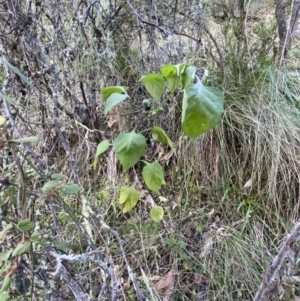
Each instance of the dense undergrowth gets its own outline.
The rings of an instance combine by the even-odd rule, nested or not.
[[[8,275],[12,284],[1,289],[9,294],[9,300],[75,300],[116,300],[250,300],[254,298],[265,270],[278,251],[284,239],[299,218],[300,95],[299,78],[294,72],[298,63],[297,50],[292,50],[288,59],[282,60],[277,43],[276,24],[273,13],[263,14],[265,8],[256,4],[238,19],[233,5],[221,6],[225,15],[213,16],[213,8],[194,10],[199,23],[189,24],[186,14],[179,10],[177,22],[166,23],[166,27],[178,26],[176,35],[166,38],[161,26],[150,26],[145,22],[148,11],[139,7],[139,2],[105,10],[99,18],[100,7],[78,4],[78,11],[85,11],[85,23],[74,21],[77,11],[66,2],[60,7],[51,6],[46,0],[43,9],[59,15],[65,22],[57,23],[44,17],[44,12],[37,13],[37,23],[22,23],[24,44],[12,45],[10,31],[1,43],[1,53],[33,83],[33,89],[25,89],[22,80],[4,64],[1,74],[2,93],[7,96],[1,103],[1,115],[7,117],[7,129],[1,128],[0,156],[1,254],[1,279]],[[158,71],[166,63],[179,63],[185,60],[196,65],[201,77],[205,68],[211,72],[207,84],[221,89],[225,95],[225,110],[221,122],[212,130],[193,141],[182,134],[180,127],[181,96],[179,92],[157,106],[154,101],[151,108],[145,108],[141,102],[149,96],[139,80],[145,74]],[[158,159],[164,168],[166,184],[158,194],[149,192],[143,182],[140,162],[126,173],[122,171],[112,149],[99,157],[97,169],[93,168],[96,146],[103,139],[114,140],[119,133],[136,128],[146,136],[149,149],[144,157]],[[115,85],[129,86],[130,99],[105,117],[101,88]],[[82,188],[78,195],[66,196],[56,190],[44,193],[40,190],[55,172],[63,174]],[[119,203],[119,186],[131,185],[134,180],[141,197],[136,207],[126,214],[122,213]],[[293,276],[282,271],[285,300],[296,300],[300,294],[298,286],[298,265]],[[173,152],[152,140],[149,129],[155,123],[164,128],[175,144]],[[157,224],[148,216],[153,203],[164,207],[165,217]],[[22,136],[40,136],[36,145],[7,142]],[[147,22],[169,14],[168,8],[161,5]],[[32,45],[26,40],[30,30],[36,30],[36,44]],[[20,221],[29,219],[33,224],[20,225]],[[12,255],[18,245],[26,248]],[[263,15],[258,21],[250,18],[256,14]],[[20,209],[20,194],[26,199]],[[140,8],[137,16],[130,5]],[[271,300],[279,300],[276,291]],[[199,47],[201,33],[204,46]],[[197,33],[190,39],[191,29]],[[25,60],[19,59],[26,52]],[[141,23],[147,29],[142,32]]]

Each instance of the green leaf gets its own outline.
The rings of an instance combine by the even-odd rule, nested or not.
[[[8,261],[13,251],[13,250],[11,247],[7,252],[3,254],[3,253],[1,254],[0,261]],[[0,274],[1,276],[1,272]]]
[[[164,214],[164,211],[162,207],[160,206],[155,206],[151,208],[150,213],[151,218],[156,222],[160,222],[163,218]]]
[[[205,85],[207,84],[205,83],[207,83],[209,79],[210,73],[208,69],[205,69],[204,72],[203,76],[201,80],[202,84]]]
[[[5,191],[1,194],[0,201],[0,208],[4,205],[10,200],[11,200],[11,188],[15,186],[11,186],[4,190]],[[6,178],[6,174],[5,173],[1,173],[0,176],[3,180],[4,179]]]
[[[11,300],[11,298],[8,292],[7,291],[3,292],[0,291],[0,300],[3,301]]]
[[[1,293],[7,291],[9,288],[11,284],[11,279],[9,275],[6,275],[3,281],[2,287],[1,287],[0,291]],[[3,300],[1,299],[0,299],[1,301]]]
[[[63,251],[65,251],[70,248],[72,248],[70,244],[64,241],[60,241],[62,242],[58,242],[54,244],[56,249]]]
[[[46,182],[42,188],[41,190],[44,192],[52,190],[61,184],[57,181],[53,180],[52,181]]]
[[[149,163],[146,162],[146,166],[144,166],[142,173],[145,182],[148,188],[153,191],[158,192],[161,187],[161,186],[166,184],[164,178],[163,170],[161,165],[157,162]]]
[[[20,255],[24,253],[29,249],[31,242],[29,241],[25,243],[19,243],[15,249],[14,250],[12,254],[12,258],[13,257]]]
[[[196,68],[193,66],[187,66],[181,76],[181,85],[184,90],[188,85],[195,83],[194,82],[194,81],[196,73]]]
[[[68,177],[64,175],[59,173],[55,173],[51,175],[51,179],[56,180],[62,180],[67,178]]]
[[[124,214],[125,213],[129,211],[136,206],[140,196],[140,193],[135,189],[133,185],[129,187],[124,186],[120,188],[120,197],[119,202],[122,206],[122,210]]]
[[[23,106],[18,104],[11,98],[6,95],[5,95],[1,93],[0,92],[0,97],[6,100],[6,102],[14,106],[15,107],[17,107],[21,109],[23,108]]]
[[[141,80],[149,94],[158,102],[160,99],[164,91],[165,87],[165,82],[163,76],[159,74],[151,73],[147,75],[146,75],[141,78]]]
[[[2,301],[6,301],[11,299],[11,298],[8,292],[6,291],[0,291],[0,300]]]
[[[1,276],[11,268],[12,263],[11,259],[7,260],[1,260],[0,269],[0,276]],[[9,255],[10,256],[12,252],[12,250]],[[0,300],[2,300],[1,297]]]
[[[152,135],[153,139],[161,143],[162,143],[169,145],[172,149],[173,147],[173,143],[170,139],[166,133],[161,127],[157,126],[153,126],[152,130]]]
[[[168,200],[168,199],[162,196],[159,196],[159,200],[162,202],[167,202]]]
[[[3,241],[9,231],[9,230],[13,228],[13,225],[10,223],[6,225],[4,229],[0,232],[0,241]]]
[[[32,137],[27,137],[11,140],[7,141],[9,142],[16,143],[27,143],[31,142],[32,143],[36,143],[38,142],[40,138],[35,136],[30,136]]]
[[[30,240],[32,242],[37,243],[40,245],[38,246],[44,247],[46,244],[46,240],[41,238],[41,236],[39,232],[35,232],[31,235]]]
[[[102,90],[101,92],[105,100],[107,100],[110,96],[111,94],[116,93],[121,94],[125,93],[126,94],[127,89],[128,91],[128,87],[120,86],[110,86],[112,87],[107,87],[103,89]]]
[[[126,99],[129,96],[126,94],[112,93],[106,101],[105,106],[104,114],[107,115],[108,112],[115,106]]]
[[[162,75],[167,79],[170,92],[172,92],[181,86],[181,75],[184,70],[187,66],[189,64],[181,64],[175,65],[169,64],[162,67],[161,70]]]
[[[111,147],[111,143],[107,140],[103,140],[102,142],[97,145],[96,155],[95,156],[97,157],[106,151],[109,147],[110,145]]]
[[[69,183],[65,185],[64,185],[59,188],[60,192],[66,195],[73,195],[78,193],[81,189],[77,184],[73,183]]]
[[[123,133],[119,134],[114,143],[114,147],[116,155],[122,166],[125,172],[130,168],[136,164],[143,155],[145,151],[147,146],[145,137],[141,134],[137,134],[134,130],[129,133]]]
[[[40,242],[41,238],[40,239],[40,234],[36,232],[32,233],[32,234],[30,238],[30,241],[33,242]]]
[[[5,205],[8,199],[3,197],[0,197],[0,208],[4,205]],[[8,190],[7,188],[6,193]]]
[[[21,78],[24,83],[26,83],[29,87],[33,88],[33,86],[27,78],[27,77],[24,76],[19,70],[19,69],[10,64],[8,61],[3,58],[0,58],[0,61],[3,63],[15,73]]]
[[[11,186],[10,189],[10,198],[12,205],[16,206],[18,198],[18,190],[15,186]]]
[[[174,92],[174,90],[180,86],[180,74],[177,74],[177,69],[174,65],[170,64],[169,64],[162,67],[161,70],[162,75],[167,79],[168,85],[170,92]]]
[[[108,140],[103,140],[102,142],[97,145],[96,155],[95,156],[93,164],[93,168],[96,169],[97,165],[97,158],[108,149],[111,144]]]
[[[201,82],[197,76],[197,83],[186,86],[184,93],[182,119],[182,130],[192,139],[193,139],[215,127],[220,120],[223,112],[224,95],[219,89],[211,87],[204,86]]]
[[[24,232],[29,231],[33,229],[35,225],[34,222],[30,221],[30,219],[25,219],[21,221],[20,221],[18,225],[18,228],[20,232]]]

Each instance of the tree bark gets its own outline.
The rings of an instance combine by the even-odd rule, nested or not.
[[[278,32],[280,43],[280,48],[284,56],[287,57],[288,53],[292,46],[293,42],[296,37],[300,38],[300,0],[285,1],[279,0],[274,0],[275,8],[275,13],[277,22]],[[290,20],[290,24],[287,24],[287,7],[289,7]]]
[[[295,38],[298,37],[299,39],[300,35],[300,0],[294,0],[292,3],[292,7],[290,23],[290,36],[291,44]]]
[[[280,0],[274,0],[275,8],[275,14],[277,22],[278,32],[280,43],[280,47],[282,53],[283,51],[284,56],[286,56],[288,52],[287,41],[287,30],[286,11],[286,1]]]

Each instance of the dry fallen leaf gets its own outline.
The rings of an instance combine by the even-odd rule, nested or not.
[[[194,276],[194,283],[197,284],[206,284],[208,283],[208,279],[202,275],[197,273],[195,273]]]
[[[213,207],[212,209],[207,215],[208,217],[212,217],[215,211]]]
[[[170,300],[170,298],[174,288],[175,279],[174,278],[175,273],[174,270],[171,269],[170,271],[155,284],[155,288],[159,294],[164,294],[165,296],[165,300]]]
[[[149,193],[146,197],[146,201],[145,199],[146,204],[148,204],[151,208],[156,205],[155,202],[150,194]]]
[[[172,149],[160,159],[163,161],[167,161],[167,165],[168,163],[168,162],[173,155],[175,151],[174,147],[173,149]]]
[[[106,119],[108,127],[111,128],[112,128],[114,124],[118,122],[117,115],[108,115]]]
[[[245,184],[243,187],[244,188],[250,188],[252,185],[252,178],[250,178]]]
[[[252,180],[252,178],[251,178],[244,184],[243,188],[243,192],[246,193],[249,188],[251,188],[253,183]]]
[[[160,160],[164,155],[164,148],[161,144],[157,144],[156,151],[155,149],[155,154],[158,154],[158,161],[160,161]]]

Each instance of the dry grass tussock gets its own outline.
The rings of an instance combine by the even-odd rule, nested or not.
[[[253,292],[260,280],[261,273],[276,254],[286,233],[299,219],[299,91],[297,81],[285,72],[266,69],[252,89],[252,93],[248,96],[230,93],[227,94],[227,107],[221,124],[214,130],[192,143],[186,141],[179,154],[177,163],[183,174],[179,180],[182,185],[179,197],[180,211],[177,217],[179,222],[186,219],[190,222],[182,225],[182,229],[188,229],[191,222],[201,239],[191,242],[191,256],[198,260],[200,274],[209,278],[212,291],[208,290],[209,300],[231,300],[242,299],[249,300],[254,297]],[[298,295],[297,288],[293,293]]]

